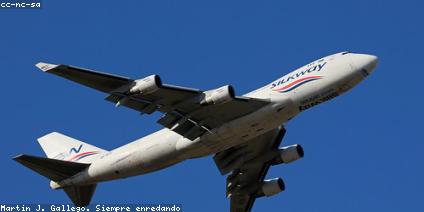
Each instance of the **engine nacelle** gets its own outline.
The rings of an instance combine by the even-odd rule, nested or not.
[[[257,195],[260,197],[264,196],[269,197],[277,194],[285,190],[285,186],[284,181],[280,178],[273,178],[275,179],[264,180],[261,188]]]
[[[157,90],[162,84],[160,77],[157,75],[152,75],[145,78],[137,80],[135,80],[135,85],[130,89],[130,93],[135,94],[135,93],[146,94],[151,93]]]
[[[234,89],[230,85],[226,85],[216,89],[204,92],[205,95],[203,100],[201,100],[200,104],[221,104],[227,102],[228,102],[234,99],[235,95]]]
[[[283,163],[290,163],[299,159],[303,157],[304,156],[304,152],[302,146],[298,144],[293,144],[295,145],[285,146],[287,147],[282,147],[279,149],[279,153],[277,157],[273,160],[272,164],[275,165]]]

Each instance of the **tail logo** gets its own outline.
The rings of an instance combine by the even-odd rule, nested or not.
[[[79,153],[83,145],[82,143],[78,148],[77,150],[75,147],[70,149],[69,154],[72,154],[72,152],[77,153]]]
[[[69,159],[66,160],[69,161],[77,161],[83,158],[94,155],[98,153],[98,151],[90,151],[79,153],[81,150],[83,146],[83,144],[80,144],[80,146],[78,148],[76,147],[71,148],[69,151],[68,155]],[[74,153],[77,154],[71,157],[69,156],[73,155],[72,154]]]

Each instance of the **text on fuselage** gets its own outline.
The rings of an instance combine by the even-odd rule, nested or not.
[[[322,70],[323,68],[327,63],[328,62],[324,62],[324,63],[309,67],[305,70],[300,71],[291,75],[287,77],[285,77],[271,84],[271,89],[275,87],[291,81],[296,79],[306,74],[314,72],[318,72]]]

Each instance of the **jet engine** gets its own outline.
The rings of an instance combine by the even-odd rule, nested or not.
[[[135,80],[135,85],[130,89],[130,93],[134,94],[138,93],[141,94],[146,94],[151,93],[157,90],[162,84],[160,77],[157,75],[153,75],[146,77],[146,78]]]
[[[278,152],[279,152],[278,156],[272,161],[272,165],[277,165],[283,163],[290,163],[299,159],[303,157],[304,156],[304,152],[302,146],[298,144],[294,144],[294,145],[287,146],[285,147],[281,147]]]
[[[277,194],[285,190],[285,185],[282,179],[280,178],[273,178],[275,179],[264,180],[262,185],[260,188],[259,192],[257,193],[258,197],[262,197],[264,196],[269,197]]]
[[[216,89],[204,92],[204,98],[201,100],[200,104],[207,104],[205,105],[212,104],[220,104],[225,103],[230,101],[235,97],[235,93],[233,87],[229,85],[227,85]]]

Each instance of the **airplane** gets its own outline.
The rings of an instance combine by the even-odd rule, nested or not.
[[[67,65],[57,65],[39,62],[35,65],[44,72],[56,75],[108,94],[106,100],[118,106],[123,106],[137,111],[143,114],[151,114],[156,111],[164,114],[157,122],[165,128],[115,149],[108,151],[54,131],[37,140],[48,158],[22,154],[12,158],[16,161],[49,179],[51,189],[63,189],[75,205],[80,207],[89,205],[98,183],[140,175],[166,168],[182,161],[211,155],[220,173],[226,177],[226,195],[230,200],[230,212],[251,211],[256,199],[275,195],[285,190],[285,184],[281,178],[265,179],[270,166],[291,163],[303,157],[304,151],[301,145],[297,144],[279,147],[286,132],[284,125],[301,112],[334,98],[348,91],[370,75],[377,66],[378,58],[373,55],[353,53],[347,51],[330,55],[309,63],[278,79],[258,89],[241,96],[237,96],[232,86],[228,85],[206,91],[166,84],[156,74],[138,80]]]

